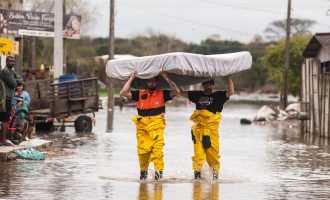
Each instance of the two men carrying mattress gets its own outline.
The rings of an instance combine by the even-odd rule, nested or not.
[[[147,180],[148,168],[150,161],[154,163],[155,171],[154,179],[157,180],[162,178],[164,166],[163,156],[164,136],[165,121],[164,117],[165,109],[165,103],[178,94],[188,99],[192,102],[196,104],[196,109],[190,118],[194,123],[191,131],[194,148],[194,156],[192,157],[194,173],[194,179],[201,179],[201,172],[203,164],[206,160],[212,170],[214,180],[218,179],[218,175],[220,168],[219,143],[219,126],[221,119],[221,112],[224,104],[234,92],[234,86],[230,76],[228,76],[227,91],[217,91],[213,92],[214,86],[214,80],[207,81],[202,83],[203,91],[185,91],[170,80],[166,72],[160,73],[170,86],[172,90],[159,90],[157,77],[147,80],[147,90],[130,91],[131,82],[136,78],[137,71],[133,71],[130,78],[121,89],[120,95],[132,100],[137,101],[136,106],[138,111],[138,115],[132,119],[136,124],[137,132],[138,154],[140,166],[140,180]]]

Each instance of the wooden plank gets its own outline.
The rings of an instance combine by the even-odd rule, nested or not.
[[[323,114],[324,120],[324,137],[328,137],[328,121],[329,105],[328,103],[329,99],[328,101],[329,95],[329,86],[330,82],[329,81],[329,77],[324,76],[324,86],[323,84],[324,90],[324,100],[323,98],[324,104]]]
[[[308,113],[308,121],[306,123],[306,128],[308,133],[311,134],[312,134],[312,128],[311,124],[312,122],[312,112],[311,105],[310,90],[311,85],[310,81],[311,75],[310,68],[311,70],[311,59],[309,59],[307,60],[306,73],[306,98],[305,96],[306,104],[306,109]]]
[[[304,86],[303,84],[304,90],[304,96],[303,100],[305,105],[304,106],[305,111],[307,112],[308,118],[309,119],[309,114],[310,116],[308,106],[309,99],[308,101],[308,90],[307,92],[308,88],[308,62],[306,59],[304,66]],[[309,128],[308,123],[309,125],[309,120],[305,120],[304,121],[304,133],[309,132]]]
[[[64,99],[54,98],[52,109],[54,110],[51,110],[52,116],[54,116],[54,117],[60,114],[67,113],[69,112],[68,107],[68,103],[67,99]]]
[[[314,125],[313,127],[314,121],[314,115],[313,102],[314,104],[313,98],[312,87],[313,89],[312,74],[313,76],[312,69],[312,59],[310,59],[309,62],[309,88],[308,86],[309,94],[309,108],[310,118],[310,122],[309,126],[310,133],[314,135]]]
[[[306,60],[305,70],[306,74],[305,79],[305,89],[306,93],[305,100],[304,100],[306,103],[306,111],[308,111],[308,119],[305,123],[306,128],[306,132],[309,132],[310,134],[310,121],[311,113],[310,115],[309,102],[310,102],[309,99],[309,62],[310,61]]]
[[[300,98],[303,103],[305,100],[305,86],[304,88],[305,84],[304,86],[305,82],[305,64],[302,64],[301,69],[301,96]]]
[[[88,97],[82,97],[78,98],[70,98],[69,101],[83,101],[88,99]]]
[[[300,96],[301,102],[300,106],[301,111],[304,111],[305,110],[304,105],[305,107],[306,97],[306,63],[303,63],[301,67],[301,98]],[[306,120],[303,120],[301,130],[302,128],[302,130],[303,135],[306,131]]]
[[[316,114],[317,116],[317,126],[316,128],[318,132],[319,136],[321,136],[322,138],[321,131],[321,86],[320,88],[321,84],[320,81],[321,77],[320,72],[320,65],[321,65],[319,60],[316,60],[315,71],[316,92],[317,104]]]
[[[325,100],[324,102],[325,94],[325,80],[324,76],[321,75],[320,78],[320,96],[319,94],[320,98],[320,136],[323,137],[325,136],[324,131],[324,126],[325,128],[324,122],[325,118],[324,117],[324,112],[325,114],[324,107],[325,105],[324,104]]]
[[[312,68],[313,66],[312,59],[310,60],[309,71],[309,112],[311,116],[310,125],[310,132],[313,136],[314,134],[314,125],[313,127],[314,121],[314,117],[313,102],[314,104],[313,97],[313,91],[312,93],[313,85],[312,79],[313,77]]]
[[[320,134],[319,132],[320,137],[323,137],[322,132],[322,118],[321,118],[322,116],[322,101],[323,103],[322,99],[323,95],[322,90],[322,79],[323,81],[322,77],[320,77],[320,81],[319,82],[321,90],[319,90],[319,95],[317,96],[320,96],[320,100],[321,102],[319,106],[319,112],[320,110],[319,115],[320,116],[321,116],[320,118],[319,116],[320,122]]]
[[[327,77],[326,85],[327,89],[326,87],[327,94],[325,100],[326,103],[325,108],[326,113],[325,114],[326,119],[325,122],[327,122],[327,126],[325,128],[325,133],[327,134],[326,137],[329,138],[330,138],[330,76]]]
[[[305,100],[304,100],[306,103],[305,108],[308,115],[308,120],[305,121],[305,131],[309,133],[311,133],[310,126],[311,116],[310,112],[310,108],[309,87],[310,87],[309,80],[310,75],[309,70],[309,62],[310,61],[306,60],[305,71]]]
[[[313,66],[313,87],[313,99],[314,123],[314,131],[315,135],[319,135],[320,137],[320,117],[319,119],[320,114],[319,105],[320,105],[319,100],[319,79],[318,68],[319,66],[317,61],[315,60],[314,59]]]
[[[310,116],[309,101],[310,103],[309,98],[309,91],[308,93],[309,85],[309,69],[308,71],[309,66],[308,62],[306,59],[305,72],[305,97],[304,102],[306,102],[305,108],[308,115],[308,120],[307,120],[303,123],[305,123],[305,131],[309,133],[310,133],[310,125],[309,127],[310,120]]]
[[[36,114],[45,115],[49,115],[50,113],[50,109],[49,108],[47,109],[41,109],[30,111],[31,114]]]
[[[322,119],[321,117],[322,121],[323,127],[322,126],[323,137],[327,137],[326,129],[327,123],[327,118],[326,113],[327,111],[325,110],[327,106],[327,101],[326,103],[327,97],[327,84],[326,86],[327,81],[326,77],[323,76],[323,80],[322,84],[323,90],[323,100],[322,98],[323,103],[323,107],[321,111],[322,111]]]

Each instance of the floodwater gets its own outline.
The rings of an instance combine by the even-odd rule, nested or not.
[[[282,200],[291,199],[330,199],[330,150],[328,144],[318,140],[306,139],[300,136],[299,129],[287,127],[276,127],[253,125],[240,125],[239,118],[252,118],[260,106],[245,104],[225,104],[220,128],[221,148],[221,173],[219,182],[211,181],[211,174],[206,165],[204,167],[202,180],[194,182],[191,161],[193,150],[189,127],[193,124],[188,119],[193,110],[193,106],[167,107],[165,137],[164,157],[165,161],[164,180],[155,182],[152,178],[154,166],[150,166],[148,181],[140,182],[136,150],[135,125],[130,119],[136,114],[135,108],[124,108],[120,111],[117,107],[115,111],[114,129],[113,133],[105,133],[106,121],[106,110],[102,110],[97,113],[97,121],[92,134],[77,134],[70,128],[64,133],[57,132],[38,136],[56,141],[55,146],[71,151],[72,155],[39,161],[18,160],[13,162],[0,163],[0,199],[160,199],[198,199],[244,200],[251,199],[255,200],[272,199]]]

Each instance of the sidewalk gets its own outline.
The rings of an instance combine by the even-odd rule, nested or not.
[[[16,154],[12,151],[19,149],[19,150],[28,148],[29,147],[48,147],[52,145],[52,141],[45,140],[36,138],[29,141],[25,141],[20,144],[21,145],[9,146],[0,146],[0,162],[6,161],[9,160],[9,155],[12,154]]]

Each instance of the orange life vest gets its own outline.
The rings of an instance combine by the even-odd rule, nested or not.
[[[165,112],[165,107],[164,94],[162,90],[155,90],[155,91],[151,93],[147,90],[140,90],[139,93],[139,99],[137,103],[136,104],[137,109],[140,116],[154,116],[162,113]]]

